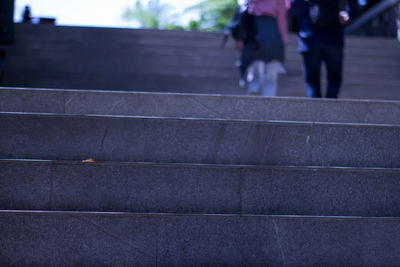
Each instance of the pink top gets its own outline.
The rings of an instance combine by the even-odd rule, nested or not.
[[[286,13],[290,6],[290,0],[251,0],[249,4],[248,10],[250,14],[257,16],[266,15],[270,15],[276,18],[281,35],[284,43],[287,43],[288,36],[287,31],[287,26]]]

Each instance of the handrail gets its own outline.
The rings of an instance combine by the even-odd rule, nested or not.
[[[362,15],[354,20],[352,23],[345,28],[345,33],[348,34],[352,33],[356,31],[376,17],[388,9],[399,3],[400,3],[400,0],[384,0],[370,9]]]

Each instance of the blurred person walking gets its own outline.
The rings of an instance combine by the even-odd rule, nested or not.
[[[278,78],[278,74],[286,72],[282,64],[284,60],[284,45],[287,41],[287,28],[286,13],[290,6],[290,0],[251,0],[246,3],[239,3],[239,5],[246,5],[249,16],[251,16],[251,22],[248,26],[250,35],[244,40],[240,41],[236,41],[236,48],[241,51],[241,60],[239,68],[241,76],[241,86],[243,87],[247,84],[249,95],[275,96],[277,94]]]
[[[307,96],[317,98],[322,97],[320,77],[322,61],[325,63],[327,71],[327,88],[325,96],[328,98],[337,98],[339,93],[342,82],[344,36],[343,25],[347,23],[350,19],[346,7],[346,0],[292,0],[291,14],[296,15],[298,23],[298,33],[299,51],[303,57],[304,73],[307,89]],[[357,12],[349,12],[352,14],[357,14]]]
[[[23,21],[21,22],[26,23],[32,23],[31,11],[30,6],[25,6],[23,14],[22,13]]]

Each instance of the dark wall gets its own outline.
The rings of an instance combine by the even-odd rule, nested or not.
[[[13,42],[14,40],[14,29],[13,25],[14,5],[14,0],[1,0],[0,3],[0,44],[8,44]]]

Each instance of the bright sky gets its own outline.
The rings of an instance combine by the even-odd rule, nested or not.
[[[87,26],[110,27],[132,27],[137,26],[132,22],[128,22],[122,19],[122,14],[127,7],[134,7],[136,0],[15,0],[15,13],[14,20],[19,23],[22,19],[22,14],[25,6],[28,5],[31,7],[31,15],[34,17],[49,17],[56,18],[56,25],[74,25]],[[168,3],[171,7],[173,13],[181,15],[184,9],[195,4],[200,2],[200,0],[160,0],[161,3]],[[185,14],[179,24],[186,25],[190,18],[197,18],[196,14]],[[146,0],[141,0],[144,4]]]

